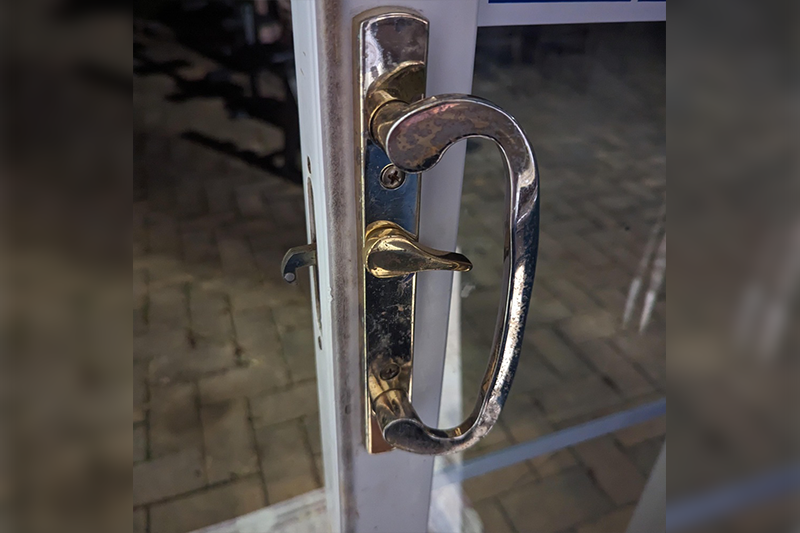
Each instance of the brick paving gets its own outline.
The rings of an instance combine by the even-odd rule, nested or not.
[[[183,131],[196,130],[264,154],[279,150],[284,140],[274,127],[245,118],[232,121],[218,100],[166,101],[175,87],[170,77],[156,74],[134,78],[136,200],[133,211],[134,443],[134,532],[185,533],[321,487],[322,483],[312,328],[307,280],[290,287],[279,276],[280,259],[286,248],[306,242],[301,187],[181,137]],[[542,228],[540,261],[523,353],[513,393],[496,429],[467,456],[487,453],[665,395],[666,303],[662,293],[651,322],[642,334],[621,327],[625,296],[666,195],[665,86],[663,58],[644,32],[630,31],[626,37],[635,43],[620,62],[619,35],[591,49],[592,62],[580,55],[537,58],[540,64],[492,62],[486,57],[505,53],[481,41],[474,93],[495,100],[518,118],[536,147],[542,179]],[[489,531],[520,533],[622,531],[662,443],[667,425],[664,418],[466,482],[465,492]],[[471,406],[491,345],[502,264],[504,197],[498,156],[488,144],[471,142],[463,195],[459,245],[476,267],[463,277],[463,365],[465,405]],[[201,76],[216,66],[164,37],[140,37],[154,60],[186,59],[185,76]]]
[[[134,532],[183,533],[243,514],[320,487],[318,419],[308,287],[303,279],[295,286],[285,285],[278,272],[284,249],[305,242],[302,189],[282,179],[181,138],[182,131],[203,131],[230,142],[268,152],[281,148],[283,140],[279,131],[250,119],[230,120],[218,99],[196,100],[175,104],[164,100],[175,88],[167,75],[136,76],[133,101],[137,109],[135,159],[138,200],[134,205],[134,470]],[[145,44],[152,60],[186,59],[190,64],[181,75],[200,77],[217,66],[164,38],[154,37]]]

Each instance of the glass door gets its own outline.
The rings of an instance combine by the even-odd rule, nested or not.
[[[666,248],[666,38],[664,21],[631,23],[485,27],[478,30],[473,93],[498,103],[518,120],[532,141],[539,165],[542,206],[538,264],[525,336],[514,384],[497,426],[484,440],[463,455],[464,497],[489,532],[624,531],[664,442],[666,431]],[[468,141],[458,240],[460,249],[473,262],[474,269],[461,275],[460,300],[463,407],[471,409],[494,334],[494,320],[502,279],[506,190],[498,170],[501,159],[489,141]]]

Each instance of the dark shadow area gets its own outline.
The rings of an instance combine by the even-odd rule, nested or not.
[[[123,0],[68,0],[61,3],[56,9],[54,13],[57,20],[66,21],[97,14],[122,13],[131,13],[131,2]]]
[[[180,74],[179,70],[190,65],[184,60],[155,61],[151,58],[143,43],[134,41],[134,76],[144,76],[157,74],[170,76],[178,90],[166,98],[173,102],[184,102],[195,99],[221,98],[231,118],[252,118],[278,127],[284,133],[284,146],[282,152],[264,157],[253,157],[250,151],[238,148],[218,139],[199,136],[196,132],[186,132],[185,138],[239,159],[298,184],[301,180],[299,134],[290,15],[279,9],[275,2],[240,3],[219,0],[207,2],[170,2],[145,11],[148,19],[138,19],[134,35],[150,36],[164,26],[173,32],[178,43],[218,63],[221,67],[198,80],[190,80]],[[284,100],[263,96],[260,80],[263,72],[280,78]],[[244,84],[236,81],[242,74],[248,79]]]

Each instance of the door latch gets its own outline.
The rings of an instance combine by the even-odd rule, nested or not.
[[[420,14],[393,9],[367,11],[356,18],[357,111],[357,166],[360,170],[361,241],[364,372],[365,438],[368,451],[375,453],[395,448],[422,454],[446,454],[466,449],[487,434],[497,420],[509,392],[518,361],[534,277],[538,246],[539,216],[538,170],[530,143],[516,120],[492,103],[470,95],[453,94],[425,97],[428,33],[428,22]],[[453,429],[430,428],[420,420],[411,402],[416,272],[435,270],[466,271],[473,265],[459,253],[434,250],[418,242],[418,215],[421,173],[433,167],[452,143],[471,137],[491,138],[499,147],[506,165],[508,198],[505,238],[504,282],[493,346],[476,405],[464,422]]]

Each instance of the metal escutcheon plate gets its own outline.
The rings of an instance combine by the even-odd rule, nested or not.
[[[408,102],[419,101],[425,94],[425,65],[427,57],[428,23],[420,17],[408,13],[374,10],[364,14],[356,22],[357,33],[358,97],[357,116],[359,156],[357,166],[361,173],[361,203],[362,235],[372,222],[389,220],[414,236],[418,232],[419,174],[404,174],[401,185],[388,187],[381,180],[381,175],[391,163],[384,151],[371,140],[368,132],[371,111],[382,98],[401,98]],[[364,324],[363,331],[365,396],[363,400],[365,421],[365,440],[367,448],[373,454],[393,449],[383,439],[374,419],[370,390],[374,393],[391,388],[411,389],[411,373],[414,327],[414,306],[416,279],[414,274],[399,278],[379,279],[362,268]]]

